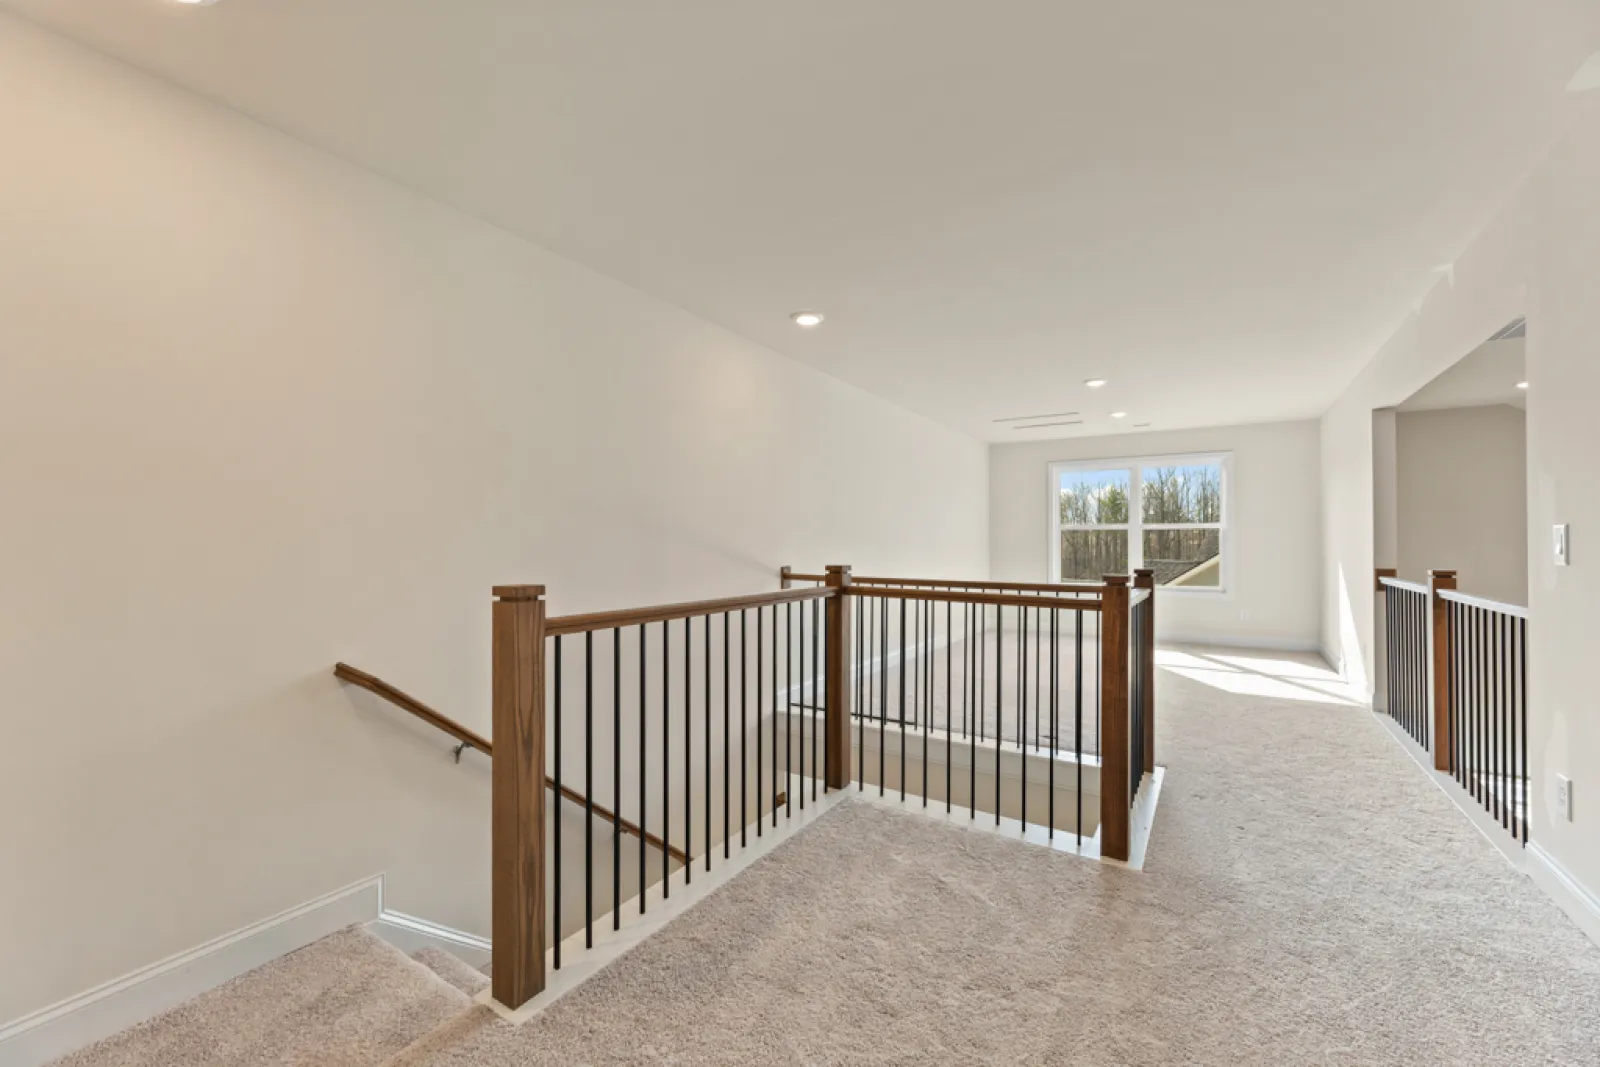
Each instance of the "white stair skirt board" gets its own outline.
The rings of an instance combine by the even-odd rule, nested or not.
[[[158,962],[0,1027],[0,1063],[8,1067],[36,1067],[161,1013],[278,958],[352,925],[370,922],[382,913],[383,876],[376,875]]]
[[[491,943],[489,939],[429,922],[422,919],[385,909],[368,926],[369,931],[409,956],[425,948],[435,948],[449,953],[475,969],[480,968],[489,961],[491,954]]]
[[[947,811],[942,801],[930,803],[924,808],[921,798],[908,796],[903,802],[897,792],[880,795],[873,789],[850,794],[875,805],[909,812],[956,826],[1119,866],[1143,870],[1165,768],[1158,766],[1153,773],[1146,775],[1130,812],[1130,858],[1126,863],[1101,856],[1101,834],[1098,824],[1092,835],[1085,835],[1080,843],[1073,831],[1058,829],[1052,836],[1043,823],[1030,822],[1025,825],[1019,819],[1003,816],[997,821],[992,811],[976,811],[957,805]]]
[[[1525,868],[1532,881],[1545,891],[1591,941],[1600,946],[1600,897],[1582,884],[1561,864],[1535,842],[1530,841],[1526,849],[1529,861]]]
[[[562,941],[562,968],[554,970],[554,950],[546,951],[546,990],[514,1011],[492,999],[492,985],[473,998],[510,1022],[518,1026],[535,1017],[612,962],[622,956],[832,809],[849,795],[842,790],[821,795],[802,810],[797,804],[790,816],[782,818],[776,831],[769,824],[760,838],[751,830],[744,848],[735,849],[727,861],[713,856],[713,869],[708,874],[702,867],[694,871],[692,883],[685,885],[685,871],[681,867],[669,876],[670,897],[664,896],[663,884],[658,880],[645,893],[645,915],[639,915],[637,898],[624,903],[619,930],[612,930],[612,911],[594,916],[592,949],[585,949],[585,931],[579,930]]]

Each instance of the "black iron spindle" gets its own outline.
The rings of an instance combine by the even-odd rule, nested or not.
[[[622,706],[621,683],[622,633],[620,626],[613,629],[613,731],[612,735],[613,765],[612,797],[613,801],[613,904],[612,913],[614,930],[620,929],[621,843],[621,825],[623,806],[621,775],[621,726]]]
[[[693,772],[692,763],[693,748],[692,729],[693,724],[692,703],[692,617],[683,619],[684,653],[684,698],[683,702],[684,722],[684,766],[683,773],[684,847],[685,861],[683,865],[686,887],[692,883],[693,863],[692,832],[693,828],[692,805]]]
[[[553,891],[554,969],[559,970],[561,965],[562,917],[562,779],[563,661],[561,636],[557,634],[554,638],[554,694],[553,739],[554,743],[553,790],[553,850],[554,880]]]

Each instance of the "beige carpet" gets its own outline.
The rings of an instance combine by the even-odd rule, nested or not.
[[[407,1067],[492,1067],[539,1064],[1387,1064],[1504,1065],[1600,1063],[1600,952],[1463,820],[1365,710],[1334,702],[1297,668],[1278,681],[1271,670],[1202,667],[1183,676],[1163,670],[1159,756],[1169,767],[1147,872],[1131,872],[856,803],[846,804],[520,1031],[476,1009],[404,1057]]]
[[[350,929],[322,940],[227,983],[171,1011],[58,1061],[54,1067],[288,1067],[381,1065],[467,1008],[471,1000],[431,971],[363,930]]]
[[[75,1067],[321,1064],[432,1067],[615,1064],[972,1064],[1463,1065],[1600,1064],[1600,952],[1475,832],[1368,712],[1329,696],[1338,688],[1304,661],[1271,663],[1206,653],[1169,657],[1162,673],[1157,755],[1169,768],[1146,871],[1130,872],[851,799],[523,1028],[511,1028],[406,957],[354,930],[328,939],[65,1062]],[[435,961],[456,979],[476,986],[447,959]]]

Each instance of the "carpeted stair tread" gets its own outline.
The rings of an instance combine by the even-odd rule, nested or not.
[[[59,1060],[54,1067],[303,1067],[337,1064],[343,1067],[380,1066],[470,1007],[468,996],[398,950],[354,926],[258,968],[165,1013]]]
[[[412,954],[413,960],[428,968],[446,982],[470,997],[475,995],[490,984],[487,977],[456,956],[439,948],[427,947]]]

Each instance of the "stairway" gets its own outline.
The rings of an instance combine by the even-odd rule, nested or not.
[[[486,976],[455,957],[436,949],[424,949],[410,957],[360,927],[351,927],[247,973],[163,1014],[56,1061],[52,1067],[306,1067],[391,1067],[408,1049],[473,1008],[471,997],[488,984]]]

